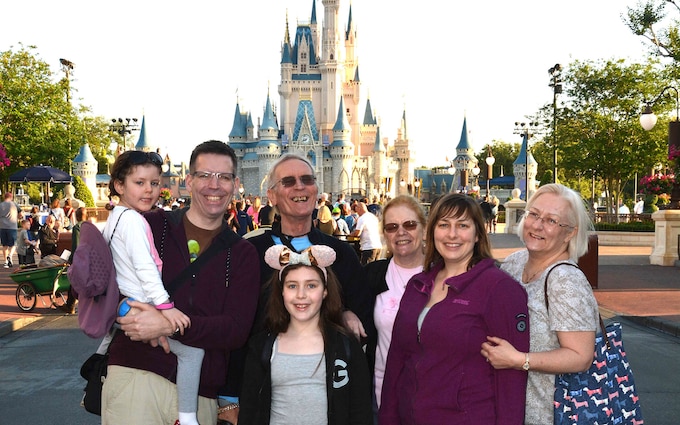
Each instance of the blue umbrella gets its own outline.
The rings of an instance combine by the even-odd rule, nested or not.
[[[72,179],[71,175],[57,168],[40,165],[38,166],[33,166],[19,171],[13,174],[9,177],[9,182],[12,183],[34,182],[47,183],[47,194],[50,194],[50,184],[59,183],[71,183]]]
[[[67,173],[59,169],[49,166],[44,166],[40,165],[26,168],[15,173],[9,177],[9,182],[13,183],[32,182],[55,183],[72,183],[72,177]]]

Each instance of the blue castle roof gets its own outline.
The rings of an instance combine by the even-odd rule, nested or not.
[[[90,148],[87,143],[80,147],[78,155],[74,158],[73,162],[82,163],[88,163],[97,162],[92,153]]]

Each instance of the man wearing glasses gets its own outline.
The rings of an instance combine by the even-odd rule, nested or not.
[[[260,253],[262,282],[268,280],[273,270],[264,261],[264,251],[274,244],[283,244],[299,252],[315,243],[330,246],[336,251],[337,258],[332,267],[342,285],[345,308],[345,321],[356,336],[366,337],[366,330],[363,325],[369,322],[372,314],[370,294],[366,285],[364,272],[353,249],[349,244],[334,237],[324,234],[312,225],[312,215],[318,196],[318,187],[312,166],[305,158],[292,154],[284,154],[273,166],[268,175],[268,186],[267,195],[281,217],[280,223],[275,223],[270,232],[249,239]]]
[[[240,348],[246,343],[256,310],[259,291],[258,253],[253,246],[229,229],[224,217],[239,181],[235,174],[237,160],[233,149],[221,141],[208,141],[197,146],[192,153],[186,185],[192,197],[189,208],[166,211],[159,209],[145,214],[151,228],[156,248],[163,262],[162,271],[163,281],[176,307],[189,316],[192,325],[180,335],[153,305],[134,302],[128,304],[141,310],[137,315],[118,318],[124,332],[117,332],[110,346],[109,366],[102,397],[102,424],[158,424],[174,423],[178,410],[175,382],[177,366],[176,356],[168,354],[166,338],[172,337],[185,344],[205,349],[199,387],[198,420],[204,424],[217,424],[217,393],[226,381],[230,352]]]
[[[300,252],[312,245],[328,245],[336,251],[336,260],[332,267],[342,287],[343,302],[345,307],[344,320],[349,329],[359,338],[366,338],[368,333],[373,333],[372,324],[372,302],[364,271],[353,248],[345,242],[323,233],[312,225],[312,216],[319,194],[313,167],[305,158],[292,154],[284,154],[272,167],[267,178],[267,196],[281,217],[280,222],[273,223],[272,230],[248,239],[257,249],[260,259],[260,275],[262,284],[268,281],[274,271],[264,260],[264,253],[270,247],[276,244],[284,244],[295,251]],[[268,293],[264,293],[260,299],[260,309],[255,321],[254,332],[259,330]],[[227,394],[232,396],[238,393],[240,384],[234,383]],[[232,361],[230,370],[243,370],[243,364],[236,364]]]

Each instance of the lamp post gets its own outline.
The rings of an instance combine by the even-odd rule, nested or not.
[[[74,63],[66,59],[60,58],[61,70],[65,73],[66,89],[66,99],[70,109],[71,104],[70,87],[70,77],[75,65]],[[67,123],[68,150],[68,154],[69,172],[72,173],[72,161],[73,157],[72,152],[72,147],[71,143],[70,130]]]
[[[520,134],[523,140],[523,144],[525,148],[525,198],[528,203],[530,193],[529,188],[529,165],[530,149],[529,140],[534,134],[539,124],[536,122],[515,122],[515,127],[514,134]]]
[[[487,167],[486,192],[486,196],[490,196],[490,181],[492,177],[493,171],[493,164],[495,163],[495,159],[492,154],[491,148],[489,145],[487,151],[487,156],[485,160]]]
[[[139,130],[138,122],[138,118],[114,118],[110,120],[113,122],[109,127],[110,131],[114,132],[120,135],[123,139],[123,150],[127,150],[126,139],[126,135],[138,130]]]
[[[472,191],[475,192],[479,193],[479,186],[478,181],[481,170],[478,165],[476,163],[472,170],[473,177],[475,182],[472,188]]]
[[[559,63],[551,67],[548,71],[551,78],[549,85],[553,90],[553,182],[557,184],[557,142],[556,131],[557,109],[557,95],[562,93],[562,84],[561,74],[562,68]]]
[[[456,170],[454,166],[454,161],[452,160],[450,161],[449,162],[449,167],[447,171],[450,176],[452,176],[451,181],[451,186],[449,190],[449,192],[456,192],[455,180],[453,177],[455,174]]]
[[[420,201],[420,190],[422,182],[420,178],[418,178],[414,183],[414,185],[416,189],[416,194],[417,194],[416,198]]]
[[[680,151],[680,94],[677,88],[673,86],[666,86],[657,97],[650,101],[644,100],[645,107],[640,117],[640,123],[643,129],[647,131],[651,130],[655,125],[657,121],[657,117],[650,108],[669,90],[675,91],[676,113],[675,121],[669,121],[668,138],[669,159],[680,162],[680,158],[673,157],[675,153]],[[676,179],[673,185],[670,202],[666,209],[680,209],[680,184],[678,181],[679,176],[676,175]]]
[[[243,184],[240,184],[238,191],[239,192],[239,196],[240,200],[243,200],[243,196],[245,189],[244,190]]]

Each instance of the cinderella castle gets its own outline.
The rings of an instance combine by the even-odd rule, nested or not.
[[[361,100],[359,65],[355,52],[357,44],[356,33],[350,4],[345,28],[339,27],[340,0],[322,0],[324,15],[323,24],[319,24],[317,18],[317,0],[312,0],[311,17],[308,22],[299,22],[292,39],[287,17],[281,51],[280,63],[279,106],[272,102],[271,93],[267,93],[263,117],[257,117],[257,126],[253,124],[254,117],[250,111],[243,111],[237,101],[231,130],[227,142],[236,152],[238,159],[237,173],[242,183],[241,194],[266,196],[266,176],[276,160],[285,153],[294,153],[307,158],[314,167],[320,191],[336,195],[343,193],[348,196],[366,196],[370,199],[385,196],[393,197],[413,188],[415,155],[407,135],[406,114],[404,110],[396,138],[392,143],[382,137],[379,120],[374,113],[369,99]],[[73,162],[73,174],[81,177],[89,188],[98,204],[107,202],[108,175],[96,175],[97,164],[88,146],[84,145]],[[166,154],[161,181],[162,187],[170,189],[173,197],[188,197],[184,182],[188,167],[185,163],[174,164]],[[144,117],[142,119],[139,140],[134,147],[123,147],[146,151],[153,150],[146,137]]]
[[[307,158],[314,167],[320,192],[372,197],[397,195],[404,183],[413,181],[414,155],[407,136],[405,111],[393,144],[381,136],[380,125],[367,98],[361,115],[363,105],[360,94],[359,66],[355,52],[357,40],[350,4],[346,28],[339,26],[339,0],[322,0],[324,14],[322,25],[318,25],[316,0],[312,0],[311,19],[307,22],[299,22],[292,39],[287,19],[280,60],[279,108],[273,104],[268,92],[264,113],[256,128],[253,122],[253,115],[248,111],[242,111],[237,101],[228,143],[236,152],[239,159],[237,174],[241,179],[244,193],[265,195],[267,188],[265,178],[274,162],[284,153],[294,153]]]

